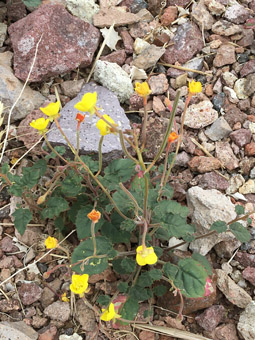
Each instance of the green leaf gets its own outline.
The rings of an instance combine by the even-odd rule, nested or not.
[[[1,167],[1,173],[3,174],[7,174],[9,172],[10,166],[9,167],[8,163],[4,163]]]
[[[171,214],[178,215],[185,218],[187,217],[189,213],[189,209],[185,206],[183,206],[177,202],[173,200],[162,200],[164,201],[160,201],[156,206],[153,211],[156,215],[157,216],[162,217],[162,213],[163,215],[167,214]]]
[[[88,166],[92,173],[93,173],[97,172],[99,168],[98,163],[98,161],[94,161],[91,156],[85,155],[81,155],[80,157],[84,163]]]
[[[162,197],[166,197],[168,200],[172,199],[174,193],[174,189],[171,187],[169,183],[168,182],[162,190]]]
[[[136,265],[136,261],[129,257],[124,257],[122,260],[121,265],[123,269],[124,267],[127,273],[131,273],[135,271]]]
[[[54,223],[55,227],[59,230],[61,234],[65,234],[64,233],[66,229],[66,227],[63,219],[62,216],[58,216],[55,220]]]
[[[35,9],[39,7],[41,5],[42,1],[40,0],[22,0],[25,5],[28,9]]]
[[[57,153],[62,156],[63,155],[65,154],[66,150],[67,149],[63,146],[56,146],[55,148],[54,146],[54,151],[55,149]],[[52,151],[52,152],[44,158],[47,160],[52,159],[56,159],[56,157],[58,157],[56,153]]]
[[[123,191],[122,189],[118,188],[114,194],[112,196],[115,203],[122,213],[126,215],[129,215],[129,213],[131,210],[133,214],[134,209],[134,205],[133,203]]]
[[[67,214],[68,218],[71,222],[76,223],[76,218],[78,213],[81,208],[85,208],[84,207],[89,205],[88,201],[88,197],[82,194],[81,194],[77,196],[77,201],[73,203],[71,207],[68,211]]]
[[[105,222],[102,226],[101,231],[102,235],[108,238],[114,243],[127,243],[130,241],[130,237],[131,237],[130,233],[126,231],[120,230],[120,226],[118,226],[118,227],[109,222]]]
[[[249,216],[247,219],[247,224],[248,226],[252,225],[252,220]]]
[[[237,215],[243,215],[245,212],[245,210],[243,206],[239,205],[235,205],[235,211]]]
[[[121,309],[120,313],[122,318],[128,320],[133,320],[136,316],[138,312],[139,308],[139,305],[137,300],[136,299],[128,298],[128,300],[126,301]]]
[[[202,297],[204,295],[205,289],[206,280],[208,276],[208,273],[200,263],[191,258],[187,258],[179,261],[178,266],[173,265],[169,263],[166,263],[163,268],[166,275],[173,283],[176,287],[180,289],[183,295],[190,298]]]
[[[150,289],[146,288],[136,285],[130,288],[129,294],[130,298],[135,299],[139,302],[140,301],[145,301],[151,298],[152,296],[152,291]]]
[[[82,177],[76,173],[72,168],[64,180],[61,184],[61,190],[63,194],[69,197],[72,196],[76,196],[80,193],[82,186],[81,187]]]
[[[162,270],[158,269],[152,269],[148,271],[149,276],[151,277],[153,281],[160,280],[162,277]]]
[[[20,209],[16,209],[14,213],[12,215],[14,218],[14,223],[15,227],[21,235],[23,235],[26,229],[27,224],[32,220],[32,214],[29,209],[18,208]]]
[[[123,220],[120,225],[120,229],[124,231],[132,232],[136,227],[136,225],[134,221],[129,219],[125,219],[127,220]]]
[[[215,230],[218,234],[226,231],[227,230],[227,226],[226,222],[220,220],[213,222],[213,224],[211,226],[210,230]]]
[[[162,274],[161,270],[157,269],[152,269],[152,270],[144,272],[140,275],[137,281],[137,286],[143,287],[148,287],[152,286],[153,282],[157,280],[160,280],[162,276]]]
[[[69,207],[68,203],[64,198],[60,197],[50,197],[46,204],[47,207],[41,211],[43,219],[50,218],[52,218],[57,217],[60,213],[69,209]]]
[[[43,159],[41,159],[37,161],[32,167],[32,168],[34,171],[39,170],[39,178],[43,176],[45,173],[47,169],[47,162]]]
[[[117,287],[118,291],[121,293],[126,293],[128,289],[128,287],[129,287],[127,282],[120,282]]]
[[[159,259],[161,257],[163,253],[163,249],[161,247],[155,246],[154,247],[154,251]]]
[[[111,191],[112,190],[117,189],[119,186],[119,182],[124,183],[131,179],[131,178],[135,173],[135,162],[129,159],[117,159],[113,161],[104,169],[105,176],[101,179],[102,184],[107,187],[107,189]]]
[[[136,263],[133,259],[126,258],[122,259],[123,258],[117,258],[112,261],[113,269],[116,272],[120,274],[128,274],[132,273],[135,269]]]
[[[158,285],[158,286],[153,287],[153,293],[158,297],[160,297],[164,295],[167,291],[167,290],[166,286],[162,285]]]
[[[112,250],[112,245],[107,238],[100,236],[96,236],[96,246],[97,250],[96,255],[106,255],[106,257],[89,259],[84,266],[77,265],[71,269],[80,274],[86,273],[89,275],[98,274],[104,271],[108,266],[108,256]],[[81,260],[84,260],[93,255],[94,250],[93,245],[92,239],[90,238],[80,243],[80,245],[74,249],[74,251],[72,255],[71,262],[73,264]]]
[[[37,184],[40,177],[39,174],[40,174],[40,170],[38,169],[34,170],[33,167],[27,168],[24,167],[22,170],[23,177],[22,178],[22,183],[24,187],[26,186],[31,189],[32,188]]]
[[[107,295],[99,295],[97,298],[97,303],[102,306],[108,306],[110,302],[111,298]]]
[[[230,229],[230,230],[240,242],[248,242],[251,238],[250,232],[240,223],[239,222],[235,222],[229,225]]]
[[[161,222],[161,226],[166,229],[168,230],[169,234],[170,237],[168,238],[175,236],[173,237],[179,238],[183,237],[187,234],[191,234],[194,233],[194,226],[191,225],[186,223],[186,219],[185,219],[178,215],[172,215],[172,214],[168,216],[167,222]]]
[[[204,267],[210,277],[212,274],[212,269],[211,265],[205,256],[200,255],[202,254],[197,253],[193,253],[192,256],[192,258],[200,263]]]

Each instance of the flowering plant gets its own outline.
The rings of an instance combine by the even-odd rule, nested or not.
[[[77,233],[78,246],[69,246],[73,249],[71,257],[67,248],[61,246],[59,241],[54,237],[49,236],[45,242],[45,247],[51,251],[64,251],[69,262],[59,265],[48,271],[47,275],[60,266],[66,266],[70,281],[70,288],[73,298],[76,294],[106,322],[117,319],[127,322],[135,317],[138,311],[140,302],[151,299],[153,295],[162,297],[167,291],[166,284],[180,295],[180,318],[183,306],[183,296],[190,298],[198,298],[210,293],[208,285],[211,281],[212,269],[206,258],[198,254],[185,258],[181,258],[174,263],[165,262],[165,255],[169,255],[179,244],[169,249],[166,243],[173,237],[181,239],[180,244],[194,240],[195,227],[187,222],[188,208],[173,200],[173,190],[169,183],[172,168],[183,137],[183,128],[186,110],[192,96],[201,91],[201,83],[192,81],[189,85],[189,90],[179,131],[173,131],[174,118],[180,94],[178,92],[174,103],[166,102],[171,114],[162,144],[152,162],[146,164],[143,155],[146,145],[146,127],[148,115],[146,108],[147,98],[150,93],[150,89],[147,83],[137,84],[135,90],[144,99],[144,117],[140,137],[135,126],[130,132],[123,131],[108,114],[101,115],[97,107],[97,93],[86,93],[74,107],[85,114],[78,113],[76,117],[77,123],[77,147],[72,146],[58,122],[60,102],[52,103],[40,110],[50,118],[40,118],[30,124],[44,136],[48,149],[48,154],[45,159],[41,159],[29,168],[23,168],[21,176],[12,174],[6,164],[2,166],[0,175],[9,187],[10,194],[24,198],[27,207],[19,207],[13,214],[15,226],[22,235],[25,231],[27,224],[36,216],[40,218],[53,220],[57,230],[66,236],[71,229]],[[99,295],[97,302],[102,306],[102,310],[90,304],[87,294],[90,288],[89,277],[103,272],[110,266],[119,279],[116,293],[125,294],[126,301],[118,314],[113,303],[113,297],[103,294]],[[79,131],[81,127],[86,128],[85,112],[98,116],[97,127],[101,136],[99,144],[99,155],[97,160],[79,154]],[[112,133],[118,135],[126,158],[114,160],[103,169],[101,145],[105,136]],[[227,224],[216,220],[209,234],[230,231],[241,241],[248,241],[250,234],[237,220],[247,218],[242,209],[237,209],[238,217]],[[60,146],[53,148],[47,139],[46,130],[49,120],[53,120],[61,132],[74,155],[74,160],[64,158],[65,148]],[[56,171],[50,183],[38,194],[42,186],[41,181],[47,170],[47,163],[50,159]],[[157,163],[160,158],[164,159],[163,164],[158,167]],[[62,299],[68,301],[67,295],[62,295]],[[176,150],[169,155],[171,147]],[[125,249],[119,250],[120,243]],[[166,245],[163,250],[160,244]]]

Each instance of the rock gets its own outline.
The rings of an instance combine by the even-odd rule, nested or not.
[[[159,97],[155,96],[153,96],[153,110],[156,114],[160,115],[166,111],[166,107],[165,106]]]
[[[130,24],[130,28],[129,32],[132,37],[136,39],[137,38],[143,38],[150,33],[151,33],[151,31],[156,29],[158,23],[154,20],[150,22],[142,21],[141,21],[135,24],[131,25]]]
[[[247,80],[245,78],[242,78],[238,79],[235,83],[234,87],[234,91],[235,91],[238,98],[239,99],[246,99],[249,97],[246,94],[245,88]]]
[[[155,65],[165,52],[165,50],[163,47],[159,47],[152,44],[146,48],[133,60],[132,65],[136,66],[137,68],[146,70],[151,67]]]
[[[77,96],[81,90],[82,87],[84,83],[84,79],[79,79],[81,80],[72,80],[64,81],[64,82],[60,84],[61,89],[63,92],[63,94],[71,98],[73,98]]]
[[[203,67],[203,62],[202,58],[196,58],[184,64],[183,67],[188,68],[194,70],[196,70],[201,71]],[[194,72],[188,72],[188,76],[192,78],[196,78],[198,75],[198,73]]]
[[[142,108],[143,108],[143,98],[137,94],[136,93],[136,92],[132,94],[130,98],[130,109],[133,110],[138,110]]]
[[[201,33],[199,29],[196,24],[187,21],[187,22],[178,26],[177,31],[172,41],[174,45],[168,47],[165,53],[162,58],[163,61],[170,64],[175,64],[176,60],[177,61],[182,64],[190,60],[194,55],[202,50],[203,46],[203,41]]]
[[[215,305],[206,309],[203,313],[196,317],[195,318],[196,322],[203,328],[208,331],[213,331],[221,321],[223,318],[225,314],[225,308],[221,305]]]
[[[21,300],[24,305],[30,305],[35,302],[39,300],[41,298],[42,290],[37,284],[33,283],[22,283],[22,285],[18,288],[18,292]]]
[[[234,155],[233,151],[228,142],[223,142],[220,141],[216,142],[216,150],[215,148],[217,158],[227,169],[231,171],[239,167],[239,162],[235,155]]]
[[[225,100],[225,95],[222,91],[221,93],[219,93],[214,96],[212,101],[214,109],[218,111],[219,112],[220,112],[224,104]]]
[[[121,31],[120,35],[123,41],[124,46],[126,53],[131,54],[133,53],[133,47],[134,41],[132,37],[131,36],[128,31],[124,30],[122,31]]]
[[[58,338],[58,331],[56,327],[57,326],[52,325],[50,326],[48,326],[45,330],[45,328],[41,330],[40,331],[39,337],[38,340],[57,340]]]
[[[217,286],[230,302],[240,308],[246,308],[248,304],[252,301],[252,299],[248,293],[242,288],[235,283],[228,275],[227,273],[220,269],[216,269],[217,277]]]
[[[233,73],[229,72],[223,72],[222,75],[223,80],[226,86],[233,88],[236,81],[238,79]]]
[[[255,336],[254,320],[255,316],[255,303],[253,300],[251,303],[247,305],[245,309],[240,315],[239,321],[237,327],[238,331],[241,333],[242,337],[246,340],[254,340]]]
[[[190,156],[184,151],[177,153],[176,159],[174,165],[175,166],[187,167],[187,165],[190,160]]]
[[[243,185],[246,182],[241,174],[233,174],[229,180],[229,183],[230,185],[226,192],[229,195],[234,193],[238,191],[239,187]]]
[[[69,14],[62,5],[46,4],[41,6],[23,19],[11,25],[8,30],[14,52],[14,68],[16,77],[24,81],[26,80],[34,57],[36,45],[43,33],[42,39],[39,46],[36,60],[29,80],[34,82],[43,80],[53,76],[68,72],[78,67],[84,67],[90,65],[93,59],[93,55],[99,44],[100,33],[98,29],[80,19]]]
[[[100,60],[118,64],[120,66],[122,66],[125,62],[126,58],[126,54],[125,50],[117,50],[106,56],[102,56],[100,59]]]
[[[134,90],[133,89],[132,83],[127,73],[117,64],[104,61],[98,60],[95,67],[94,74],[94,79],[108,89],[116,94],[121,103],[129,99]]]
[[[252,73],[255,73],[255,60],[250,60],[244,64],[240,71],[240,75],[242,78],[247,76],[248,75]]]
[[[32,326],[37,329],[44,327],[48,322],[48,319],[46,318],[41,317],[36,315],[37,316],[33,316],[32,322]]]
[[[255,193],[255,180],[251,179],[250,179],[239,188],[239,192],[242,194],[246,194]]]
[[[255,268],[253,267],[247,267],[247,269],[246,267],[242,273],[243,278],[250,282],[254,287],[255,285]]]
[[[74,108],[74,105],[81,100],[84,94],[88,92],[97,92],[97,107],[102,107],[101,114],[107,113],[116,123],[120,122],[123,130],[130,129],[129,121],[120,105],[116,95],[102,86],[99,86],[94,83],[87,83],[82,89],[82,90],[78,96],[66,104],[66,105],[60,112],[61,116],[59,120],[60,125],[66,134],[72,144],[76,148],[76,134],[75,134],[77,123],[75,119],[78,110]],[[95,115],[90,119],[85,119],[85,127],[80,129],[80,154],[98,154],[98,145],[100,138],[100,134],[95,124],[98,119]],[[122,154],[122,149],[117,135],[111,134],[105,136],[102,148],[103,157],[103,161],[108,162],[113,159],[120,157]],[[48,139],[53,146],[60,145],[67,145],[60,132],[53,129],[52,131],[48,133]]]
[[[208,100],[203,100],[205,101],[202,101],[197,104],[193,104],[188,107],[185,118],[184,125],[194,129],[199,129],[203,127],[207,126],[211,124],[218,118],[218,114],[216,110],[213,109],[213,107],[212,103]]]
[[[232,64],[236,62],[235,52],[235,48],[233,45],[227,44],[222,44],[219,48],[217,52],[215,59],[214,57],[213,65],[216,67],[223,67],[221,66]]]
[[[23,86],[22,82],[17,79],[13,74],[11,66],[12,56],[13,54],[10,52],[0,53],[0,94],[1,100],[4,104],[5,107],[11,107],[14,103],[21,91]],[[35,109],[42,105],[45,99],[39,92],[32,90],[28,85],[24,91],[20,99],[16,105],[12,113],[12,121],[16,121],[25,117]]]
[[[149,86],[151,90],[151,94],[163,94],[168,90],[168,86],[169,87],[167,78],[165,74],[160,74],[156,76],[151,76],[148,82]]]
[[[242,32],[242,30],[241,26],[233,24],[226,20],[219,20],[221,21],[217,21],[212,27],[212,32],[221,36],[229,36],[237,34]]]
[[[100,281],[114,282],[116,281],[116,277],[114,273],[110,267],[109,267],[101,273],[99,274],[94,274],[89,277],[89,284],[94,284]]]
[[[8,299],[10,300],[5,299],[4,300],[0,300],[0,311],[3,313],[9,313],[11,312],[20,310],[21,308],[19,301],[20,300],[14,299]]]
[[[232,5],[228,6],[224,15],[227,20],[233,23],[237,24],[241,24],[245,23],[246,20],[251,17],[251,11],[247,8],[246,8],[237,2]]]
[[[181,74],[180,76],[176,77],[175,83],[173,85],[174,88],[176,89],[180,88],[184,86],[186,86],[187,82],[187,73],[183,73],[185,74]]]
[[[5,269],[10,268],[14,266],[14,262],[13,257],[7,256],[4,255],[1,259],[0,262],[0,269]]]
[[[248,129],[244,129],[242,128],[232,132],[229,136],[232,141],[237,145],[240,147],[242,147],[249,143],[251,140],[252,134],[250,130]]]
[[[198,25],[199,25],[200,29],[210,30],[215,21],[213,17],[209,12],[206,7],[204,3],[204,0],[200,0],[197,4],[194,4],[194,6],[192,8],[191,16]]]
[[[155,334],[154,332],[146,331],[141,331],[139,334],[139,340],[154,340],[156,339]]]
[[[19,251],[19,248],[14,244],[13,239],[8,236],[5,236],[0,242],[0,246],[2,250],[2,251],[8,253],[15,252]]]
[[[135,54],[139,54],[145,49],[151,45],[146,41],[140,38],[136,38],[133,46]]]
[[[235,260],[237,260],[242,266],[246,267],[250,266],[255,268],[255,254],[251,254],[247,253],[237,252],[236,257],[235,255]]]
[[[225,6],[219,2],[215,0],[206,0],[205,3],[205,4],[208,8],[212,15],[214,15],[218,16],[225,12]]]
[[[236,239],[234,239],[230,240],[221,242],[214,246],[214,249],[219,257],[221,258],[225,258],[230,259],[232,256],[235,250],[241,246],[241,242]]]
[[[22,236],[21,236],[17,230],[16,228],[15,231],[15,235],[20,242],[30,247],[31,246],[38,243],[39,239],[41,238],[42,232],[40,228],[34,227],[29,227],[29,229],[28,227]]]
[[[214,122],[210,127],[205,130],[205,132],[206,136],[210,138],[213,141],[217,141],[222,139],[230,134],[232,130],[227,121],[222,116],[215,120]]]
[[[87,307],[82,299],[79,299],[76,303],[76,309],[75,318],[80,324],[83,330],[89,332],[95,331],[97,327],[97,325],[95,317],[95,313],[88,307]]]
[[[192,223],[196,224],[197,230],[197,235],[203,234],[209,231],[212,223],[218,220],[224,221],[227,223],[232,220],[236,217],[235,208],[234,204],[231,203],[230,199],[217,190],[214,189],[210,190],[204,190],[197,186],[190,188],[187,192],[187,203],[190,210],[190,215],[192,218]],[[227,233],[222,233],[220,234],[215,234],[203,239],[199,239],[191,242],[190,245],[190,249],[203,255],[207,254],[213,246],[220,242],[228,240],[233,239],[233,236]]]
[[[93,25],[100,28],[109,27],[113,24],[113,21],[115,23],[115,27],[129,25],[135,23],[137,23],[140,19],[140,18],[137,14],[129,13],[131,12],[126,12],[123,7],[111,7],[106,9],[102,9],[97,13],[95,14],[93,18]]]
[[[171,25],[171,23],[177,19],[178,14],[178,10],[176,6],[169,6],[164,10],[163,14],[160,19],[161,23],[163,26],[167,26]]]
[[[214,172],[209,172],[202,175],[199,175],[199,179],[198,184],[201,188],[206,189],[214,189],[222,191],[226,191],[229,186],[229,182],[224,178],[218,174]]]
[[[45,308],[54,302],[56,295],[53,291],[57,291],[61,288],[62,282],[59,278],[56,278],[55,280],[50,283],[50,288],[51,286],[52,290],[47,287],[44,287],[42,293],[40,300],[41,304],[42,304],[43,308]]]
[[[212,170],[219,169],[221,166],[221,164],[219,160],[213,157],[200,156],[196,156],[192,158],[188,163],[189,168],[193,171],[196,171],[200,173],[205,173]]]
[[[245,83],[244,90],[247,96],[248,96],[252,95],[255,91],[255,74],[249,74],[246,79],[248,80]]]
[[[226,86],[225,87],[224,85],[223,90],[226,95],[228,99],[231,103],[236,104],[240,101],[239,100],[237,96],[235,91],[232,89]]]
[[[0,325],[0,339],[3,340],[32,340],[36,340],[38,339],[38,335],[36,331],[34,331],[32,327],[28,326],[24,321],[20,321],[16,322],[1,322]]]
[[[123,0],[122,2],[121,0],[120,6],[127,6],[130,12],[135,13],[137,13],[142,10],[147,8],[148,6],[147,2],[144,0]],[[120,2],[119,0],[118,2]]]
[[[17,21],[23,18],[27,15],[26,7],[22,0],[15,0],[17,1],[8,0],[6,5],[7,9],[7,16],[10,21],[13,22]]]
[[[252,29],[243,29],[243,38],[239,40],[238,41],[239,46],[247,47],[252,45],[252,44],[254,40],[254,33]],[[241,63],[240,59],[237,60]],[[246,59],[245,61],[247,61]]]
[[[239,340],[239,338],[238,338],[235,325],[232,323],[227,323],[229,324],[224,324],[216,328],[215,333],[215,340]]]
[[[79,19],[83,20],[92,24],[92,20],[94,15],[99,12],[99,7],[95,2],[95,0],[88,0],[84,1],[78,0],[66,0],[66,5],[68,9],[73,15],[78,17]]]
[[[70,336],[64,334],[59,336],[59,340],[82,340],[82,337],[77,334],[78,333],[74,333]]]
[[[4,23],[0,22],[0,47],[2,47],[4,42],[6,38],[7,30],[7,25]]]
[[[245,120],[247,116],[247,115],[243,113],[240,109],[233,105],[231,105],[231,106],[227,111],[226,109],[226,113],[224,116],[225,120],[227,121],[231,128],[238,122],[239,122],[242,124]]]
[[[65,322],[70,318],[71,312],[69,303],[64,302],[60,301],[56,301],[50,305],[44,310],[44,314],[48,316],[50,319],[60,321],[64,323]]]
[[[255,143],[253,142],[250,143],[245,145],[245,154],[249,156],[254,156],[255,154]]]

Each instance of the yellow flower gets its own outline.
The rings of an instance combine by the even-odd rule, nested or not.
[[[101,217],[101,213],[100,212],[95,210],[94,208],[88,215],[87,213],[87,217],[95,223],[97,223]]]
[[[147,82],[143,82],[143,83],[136,82],[135,86],[135,90],[137,94],[143,97],[147,97],[151,92],[150,88],[149,87]]]
[[[33,120],[30,124],[30,126],[38,130],[40,134],[44,133],[48,130],[46,128],[49,122],[49,119],[41,118],[36,119],[38,120]]]
[[[66,296],[66,292],[61,295],[61,300],[64,302],[69,302],[69,298]]]
[[[107,310],[106,309],[102,309],[103,314],[102,314],[100,318],[101,318],[101,320],[105,321],[109,321],[113,319],[115,321],[116,318],[120,318],[122,316],[118,314],[115,311],[114,304],[112,303],[111,302]]]
[[[104,136],[113,132],[114,132],[110,125],[109,125],[102,119],[100,119],[97,123],[96,125],[99,130],[101,135]],[[118,126],[117,125],[106,113],[105,115],[104,113],[103,118],[114,126]]]
[[[141,245],[142,246],[138,246],[136,250],[137,253],[136,258],[138,265],[143,266],[148,264],[149,265],[155,264],[157,261],[157,256],[154,251],[153,247],[145,247]]]
[[[91,93],[87,92],[83,97],[82,100],[75,105],[73,106],[80,111],[85,112],[89,112],[91,117],[95,112],[95,110],[97,99],[97,92]]]
[[[72,277],[72,284],[70,284],[70,290],[76,294],[79,294],[81,298],[84,294],[85,293],[89,291],[88,287],[88,283],[89,275],[87,274],[79,275],[73,274]]]
[[[189,90],[190,94],[194,94],[199,93],[202,91],[202,86],[201,82],[195,82],[193,79],[190,83],[189,81]]]
[[[48,236],[48,237],[45,241],[45,245],[47,249],[51,249],[56,248],[58,244],[58,240],[56,238]]]
[[[57,103],[51,103],[45,107],[40,107],[40,109],[44,114],[48,116],[50,121],[52,122],[54,119],[59,117],[60,115],[59,116],[60,105],[60,101],[55,102]]]

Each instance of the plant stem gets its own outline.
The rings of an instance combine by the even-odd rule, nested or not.
[[[148,118],[147,105],[147,97],[143,97],[144,111],[144,117],[142,129],[142,141],[141,152],[143,152],[146,142],[146,131]]]
[[[62,160],[66,163],[69,164],[69,162],[63,157],[52,147],[47,138],[45,133],[43,133],[43,136],[48,147]]]
[[[54,120],[54,121],[57,127],[66,141],[68,145],[72,152],[76,155],[77,153],[75,149],[72,145],[71,143],[62,129],[56,117]]]
[[[96,254],[97,249],[96,248],[96,244],[95,229],[95,222],[92,221],[91,226],[91,233],[93,245],[94,252],[93,250],[93,256],[97,255]]]
[[[99,148],[98,152],[99,156],[99,167],[98,171],[95,176],[96,178],[99,175],[102,169],[102,145],[104,138],[104,136],[101,136],[99,143]]]
[[[79,154],[79,145],[80,141],[79,134],[79,125],[78,123],[77,132],[77,145],[76,150],[77,148],[77,154]],[[76,161],[76,156],[75,159]]]
[[[128,151],[125,145],[124,138],[124,136],[122,130],[119,130],[119,133],[120,141],[124,154],[125,152],[126,157],[132,160],[137,164],[139,163]]]
[[[144,226],[142,238],[142,246],[144,250],[146,248],[146,244],[145,239],[146,241],[146,236],[148,229],[148,225],[146,220],[144,218]]]

